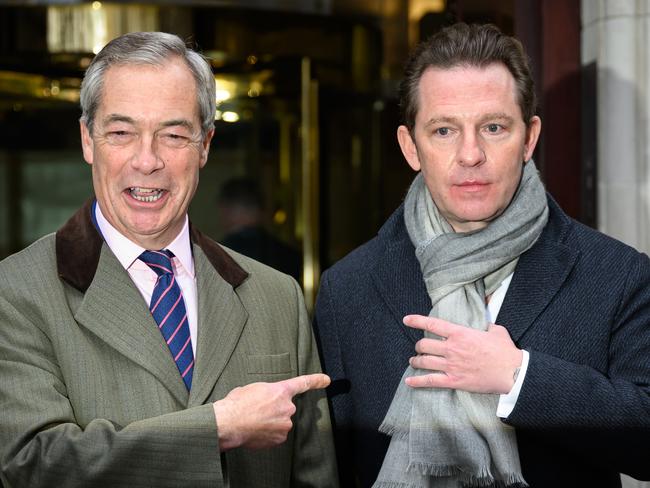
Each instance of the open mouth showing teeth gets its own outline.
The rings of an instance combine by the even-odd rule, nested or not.
[[[129,190],[130,195],[135,199],[141,202],[154,202],[158,200],[163,196],[164,190],[160,189],[153,189],[137,187],[130,187]]]

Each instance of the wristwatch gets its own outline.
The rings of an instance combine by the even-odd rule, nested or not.
[[[516,383],[520,370],[520,367],[516,367],[513,374],[513,381]]]

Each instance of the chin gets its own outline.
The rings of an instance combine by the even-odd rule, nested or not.
[[[135,222],[131,224],[130,231],[134,234],[144,236],[148,236],[156,234],[158,231],[159,227],[158,223],[146,223],[141,221],[139,222]]]
[[[488,210],[484,207],[480,208],[468,210],[463,212],[459,212],[459,216],[462,221],[469,222],[491,221],[501,212],[497,210],[492,211],[492,209]]]
[[[498,217],[499,213],[488,213],[484,211],[478,212],[473,212],[461,213],[458,217],[457,222],[462,226],[468,229],[473,231],[482,228],[486,226],[492,221]]]

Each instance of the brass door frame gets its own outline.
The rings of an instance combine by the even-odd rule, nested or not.
[[[319,167],[318,108],[318,82],[312,78],[311,58],[303,57],[301,64],[301,139],[302,193],[301,197],[303,226],[303,289],[307,308],[310,314],[314,307],[320,276],[319,231],[320,219],[319,194],[320,182]]]

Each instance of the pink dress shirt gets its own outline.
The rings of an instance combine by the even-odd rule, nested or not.
[[[102,214],[99,202],[95,207],[95,218],[106,243],[128,273],[144,299],[148,308],[157,278],[157,274],[138,258],[145,249],[131,241],[119,232]],[[197,295],[197,289],[192,251],[189,233],[189,221],[186,215],[184,225],[181,231],[167,247],[175,256],[172,261],[175,277],[182,291],[188,317],[192,349],[196,357],[196,350],[198,314]]]

